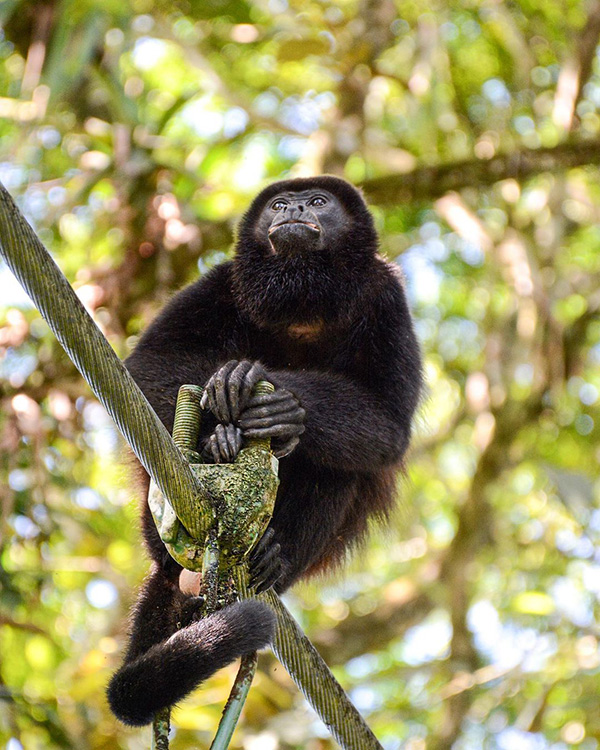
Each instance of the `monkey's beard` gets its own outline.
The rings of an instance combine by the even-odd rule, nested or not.
[[[293,254],[279,255],[249,252],[245,249],[237,255],[234,266],[234,283],[237,300],[256,324],[262,327],[277,328],[294,324],[309,324],[319,320],[329,323],[335,322],[346,316],[349,306],[348,295],[352,293],[351,274],[337,263],[331,253],[326,250],[316,251],[298,251]]]

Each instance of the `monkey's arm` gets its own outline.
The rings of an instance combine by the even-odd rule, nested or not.
[[[403,457],[409,443],[413,418],[421,392],[422,381],[420,352],[403,288],[395,278],[391,278],[385,288],[374,301],[370,317],[364,320],[362,328],[354,344],[361,364],[359,376],[320,372],[280,371],[273,373],[274,382],[292,391],[306,410],[305,431],[300,440],[299,450],[303,451],[312,462],[335,469],[361,471],[395,463]]]
[[[287,370],[266,369],[259,364],[229,362],[213,375],[207,385],[206,396],[213,412],[233,421],[241,410],[239,424],[245,437],[271,437],[276,445],[285,441],[293,448],[300,438],[299,450],[314,464],[342,471],[367,471],[397,462],[405,452],[410,438],[411,426],[421,387],[421,364],[419,351],[403,291],[398,284],[391,285],[374,305],[371,316],[363,321],[361,332],[348,348],[349,363],[355,350],[362,361],[359,370],[349,364],[346,371]],[[276,385],[276,393],[254,397],[247,396],[256,380],[264,377]]]
[[[203,386],[213,373],[218,365],[236,354],[235,333],[237,315],[229,287],[229,263],[213,269],[210,273],[175,296],[146,330],[132,354],[126,359],[125,364],[166,427],[171,431],[179,387],[186,382]],[[217,423],[214,419],[203,420],[202,439],[206,440],[215,430]],[[202,444],[198,447],[211,455],[214,444]],[[228,443],[235,445],[238,437],[230,433]]]
[[[304,429],[298,449],[315,464],[343,471],[371,470],[398,461],[406,451],[410,437],[412,410],[408,404],[404,404],[406,414],[400,409],[386,409],[381,398],[375,397],[372,392],[343,375],[306,371],[302,372],[270,371],[268,375],[276,385],[281,385],[296,395],[305,410]],[[268,435],[269,428],[261,428],[258,421],[247,419],[243,414],[240,423],[245,437]],[[389,395],[392,399],[396,395],[390,388]]]

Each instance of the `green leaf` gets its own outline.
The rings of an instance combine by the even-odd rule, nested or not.
[[[555,609],[555,605],[553,600],[548,594],[538,591],[527,591],[519,594],[512,600],[512,609],[517,612],[524,614],[539,615],[550,615]]]
[[[329,44],[326,40],[316,39],[291,39],[282,43],[279,48],[277,55],[278,59],[283,62],[297,61],[301,60],[310,55],[319,55],[324,54],[329,51]]]

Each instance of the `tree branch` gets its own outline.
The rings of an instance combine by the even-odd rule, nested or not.
[[[18,621],[7,615],[0,614],[0,626],[8,626],[20,630],[42,635],[49,637],[48,633],[43,629],[31,623]]]
[[[371,202],[381,205],[433,200],[450,191],[457,191],[467,187],[479,187],[492,185],[496,182],[510,178],[523,180],[541,173],[574,168],[579,166],[600,164],[600,139],[564,143],[551,148],[533,149],[523,149],[486,160],[475,159],[432,166],[423,166],[405,174],[394,174],[367,180],[361,186]]]
[[[575,119],[575,109],[581,97],[583,89],[590,76],[597,46],[600,39],[600,0],[595,0],[590,9],[586,23],[574,42],[574,51],[571,57],[565,63],[559,75],[554,104],[553,121],[565,131],[571,130]]]
[[[450,662],[454,675],[476,672],[478,659],[467,623],[467,616],[471,598],[471,582],[469,568],[481,548],[491,540],[492,511],[487,501],[487,489],[496,482],[506,467],[506,459],[510,448],[522,427],[529,423],[542,409],[541,394],[534,394],[528,402],[510,402],[494,413],[496,425],[493,438],[480,456],[468,495],[458,514],[458,528],[442,564],[440,578],[448,597],[448,604],[453,630]],[[468,691],[452,691],[444,704],[444,714],[440,730],[432,739],[431,750],[450,750],[460,733],[463,721],[471,706],[472,696]]]

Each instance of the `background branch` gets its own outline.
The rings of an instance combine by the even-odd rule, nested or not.
[[[390,175],[366,180],[361,184],[369,200],[379,205],[407,204],[416,201],[429,201],[439,197],[450,191],[457,191],[469,187],[485,187],[506,179],[525,180],[541,173],[572,169],[579,166],[600,164],[600,139],[562,144],[551,148],[524,149],[508,154],[495,156],[489,160],[473,159],[433,166],[424,166],[400,175]]]

